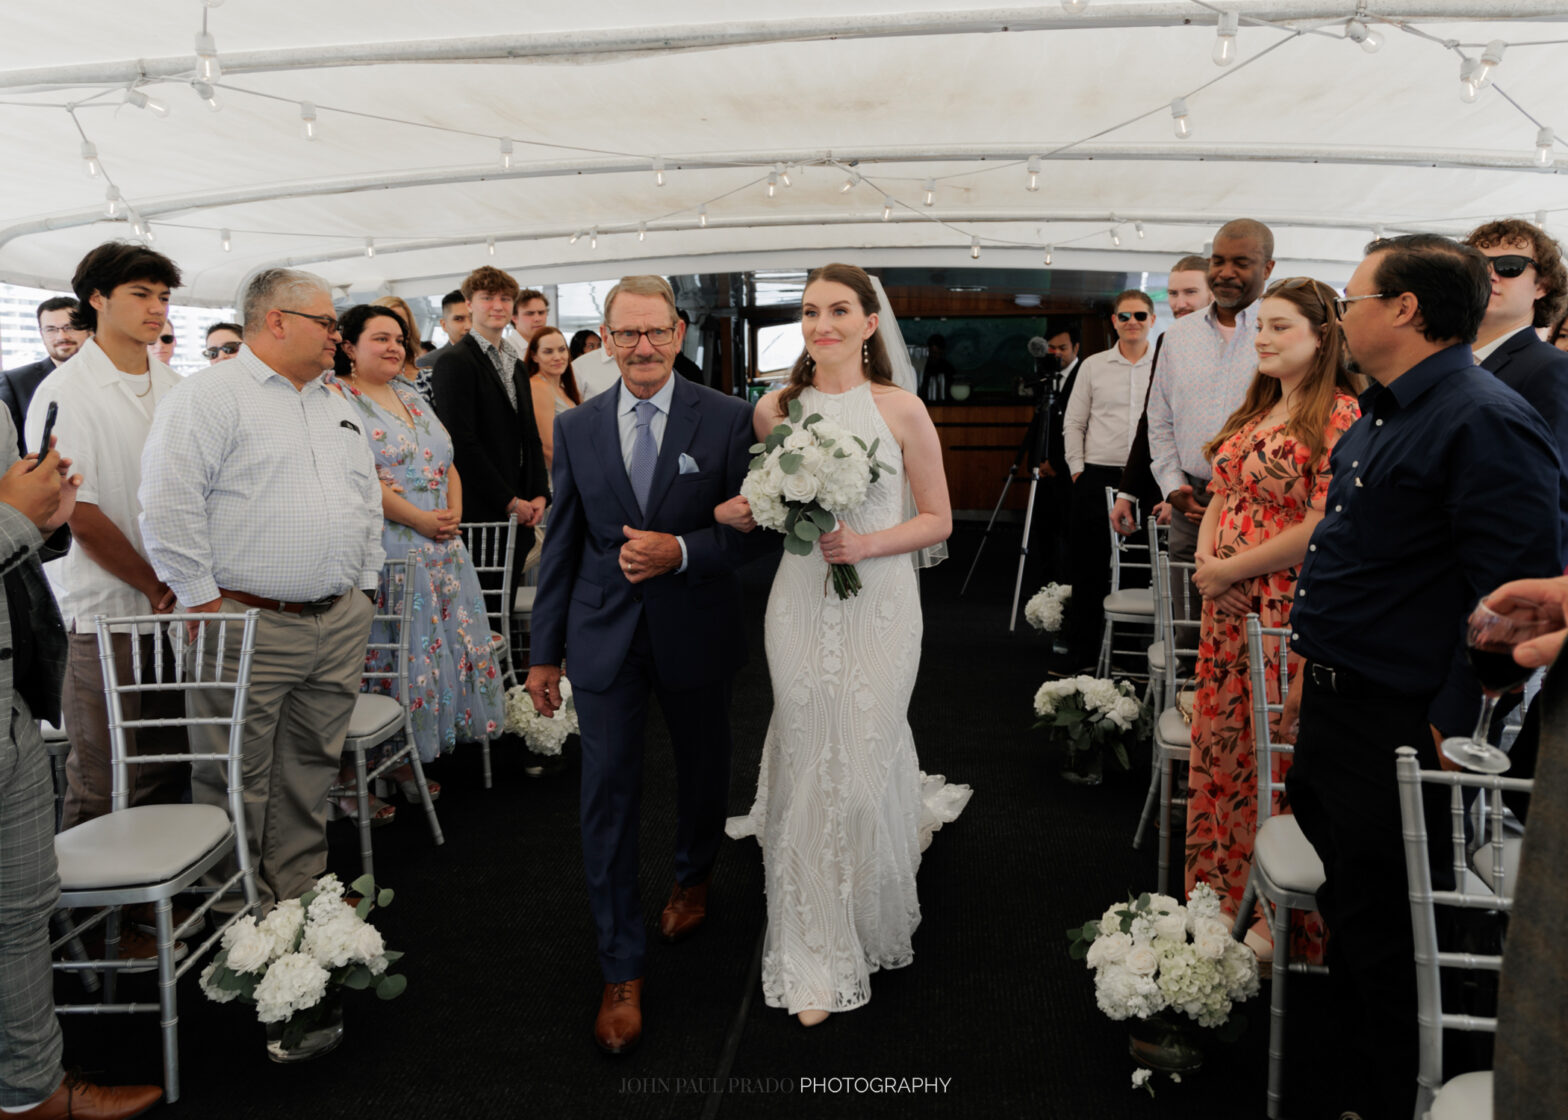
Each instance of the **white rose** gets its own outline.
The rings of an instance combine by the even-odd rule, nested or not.
[[[783,442],[782,447],[787,451],[796,451],[813,446],[815,441],[812,433],[804,428],[796,428]]]
[[[1193,934],[1193,945],[1198,954],[1204,958],[1213,961],[1219,960],[1225,956],[1229,945],[1233,943],[1229,931],[1222,923],[1208,919],[1201,919]]]
[[[1106,965],[1116,964],[1122,961],[1133,947],[1132,938],[1127,934],[1118,932],[1103,933],[1092,942],[1085,959],[1089,967],[1096,969]]]
[[[273,955],[273,943],[271,938],[257,928],[253,918],[248,916],[225,932],[224,942],[228,951],[227,966],[233,971],[240,973],[254,973],[264,968]]]
[[[1126,968],[1131,972],[1140,976],[1151,976],[1157,971],[1160,961],[1159,955],[1148,945],[1136,945],[1127,952],[1124,963]]]
[[[1174,911],[1160,914],[1153,920],[1157,938],[1166,938],[1179,941],[1185,939],[1187,917],[1184,908],[1177,907]]]
[[[813,475],[803,470],[799,470],[784,476],[782,484],[782,495],[786,501],[809,502],[817,497],[819,489],[818,479]]]

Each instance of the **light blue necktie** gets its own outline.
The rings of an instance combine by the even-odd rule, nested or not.
[[[657,458],[657,448],[650,424],[659,409],[651,401],[641,400],[633,407],[636,414],[636,425],[628,474],[633,491],[642,512],[646,516],[649,496]]]

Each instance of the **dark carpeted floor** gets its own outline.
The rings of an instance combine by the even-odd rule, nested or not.
[[[923,767],[975,788],[964,817],[939,833],[920,870],[923,919],[911,968],[874,977],[872,1003],[809,1031],[762,1001],[755,962],[765,917],[760,854],[754,842],[726,843],[713,883],[708,924],[692,941],[672,948],[653,941],[644,997],[645,1039],[639,1051],[620,1061],[601,1056],[589,1036],[601,986],[581,869],[576,819],[576,758],[567,774],[538,782],[524,778],[518,758],[496,755],[494,789],[481,788],[478,752],[469,749],[429,767],[446,789],[438,806],[447,843],[433,848],[420,815],[408,809],[375,836],[379,877],[398,897],[376,920],[392,947],[406,950],[407,993],[390,1004],[352,993],[343,1047],[323,1060],[286,1068],[269,1063],[249,1007],[208,1003],[189,977],[179,993],[183,1098],[154,1114],[196,1117],[503,1117],[533,1115],[640,1118],[877,1116],[946,1111],[965,1116],[1070,1118],[1263,1116],[1269,989],[1245,1008],[1252,1027],[1237,1044],[1208,1043],[1206,1068],[1177,1085],[1161,1077],[1155,1100],[1131,1089],[1126,1030],[1096,1010],[1089,971],[1067,956],[1065,930],[1097,916],[1114,900],[1154,886],[1155,850],[1129,847],[1145,791],[1147,754],[1096,789],[1067,785],[1032,725],[1031,697],[1043,678],[1048,642],[1022,624],[1013,635],[1005,627],[1019,540],[1017,526],[997,526],[966,598],[957,594],[981,536],[978,525],[961,525],[952,542],[953,559],[924,575],[926,633],[920,679],[910,712]],[[1337,1116],[1329,1042],[1337,1031],[1324,984],[1293,977],[1287,1090],[1293,1117]],[[66,1019],[67,1065],[109,1082],[158,1080],[160,1064],[155,1016]],[[746,573],[754,655],[737,680],[732,812],[748,807],[771,703],[762,651],[761,612],[772,570],[760,563]],[[644,910],[653,921],[673,882],[673,776],[668,741],[658,716],[652,718],[641,827]],[[942,1078],[942,1089],[917,1096],[810,1088],[811,1078]],[[349,825],[331,826],[332,866],[347,880],[358,875],[357,848]]]

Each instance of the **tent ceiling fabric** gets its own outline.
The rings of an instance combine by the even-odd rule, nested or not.
[[[902,0],[896,15],[859,0],[763,5],[692,3],[585,2],[544,12],[459,3],[341,0],[280,21],[277,6],[238,0],[207,9],[195,0],[130,9],[111,0],[80,0],[68,13],[16,6],[0,54],[0,140],[15,171],[0,186],[0,280],[62,289],[84,251],[142,218],[187,277],[181,302],[229,305],[253,270],[284,262],[320,273],[336,286],[417,295],[444,291],[479,263],[496,263],[529,284],[603,278],[629,271],[798,266],[840,257],[869,264],[1040,268],[1048,244],[1059,267],[1161,271],[1231,217],[1257,217],[1275,226],[1281,265],[1342,279],[1375,229],[1462,232],[1487,217],[1544,213],[1554,234],[1568,228],[1568,150],[1557,140],[1546,169],[1534,163],[1541,126],[1568,131],[1559,75],[1568,52],[1568,0],[1457,0],[1362,4],[1361,19],[1385,41],[1371,54],[1345,36],[1356,0],[1093,1],[1077,16],[1053,0],[1021,9]],[[194,39],[205,13],[223,68],[212,113],[194,89]],[[1460,100],[1460,65],[1497,39],[1509,46],[1474,104]],[[1240,12],[1236,63],[1222,69],[1211,60],[1220,10]],[[122,102],[131,84],[169,106],[167,118]],[[1170,103],[1185,97],[1193,135],[1176,138]],[[85,174],[83,138],[94,144],[105,175]],[[316,106],[317,140],[304,139],[301,102]],[[132,213],[105,216],[110,182]],[[784,164],[792,184],[766,191],[775,164]],[[1030,157],[1040,157],[1038,191],[1025,189]],[[502,137],[512,140],[511,168],[502,169]],[[654,159],[663,159],[666,185],[655,185]]]

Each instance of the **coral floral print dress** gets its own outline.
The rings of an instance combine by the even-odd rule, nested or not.
[[[1251,723],[1250,669],[1243,617],[1216,612],[1211,601],[1203,604],[1192,728],[1185,865],[1186,888],[1207,880],[1232,915],[1241,902],[1249,874],[1256,826],[1256,755]],[[1322,510],[1330,480],[1328,449],[1316,462],[1309,462],[1310,450],[1291,437],[1282,423],[1260,427],[1256,421],[1233,434],[1216,452],[1210,489],[1221,504],[1214,554],[1222,559],[1255,546],[1303,522],[1310,507]],[[1237,585],[1248,595],[1263,627],[1287,627],[1300,566],[1244,580]],[[1296,915],[1292,929],[1291,959],[1321,960],[1324,927],[1319,915]],[[1337,394],[1325,438],[1329,449],[1360,415],[1355,398]],[[1275,657],[1264,667],[1270,702],[1279,702],[1279,667]],[[1290,759],[1275,759],[1276,780],[1282,779]],[[1290,810],[1278,793],[1274,812]]]

